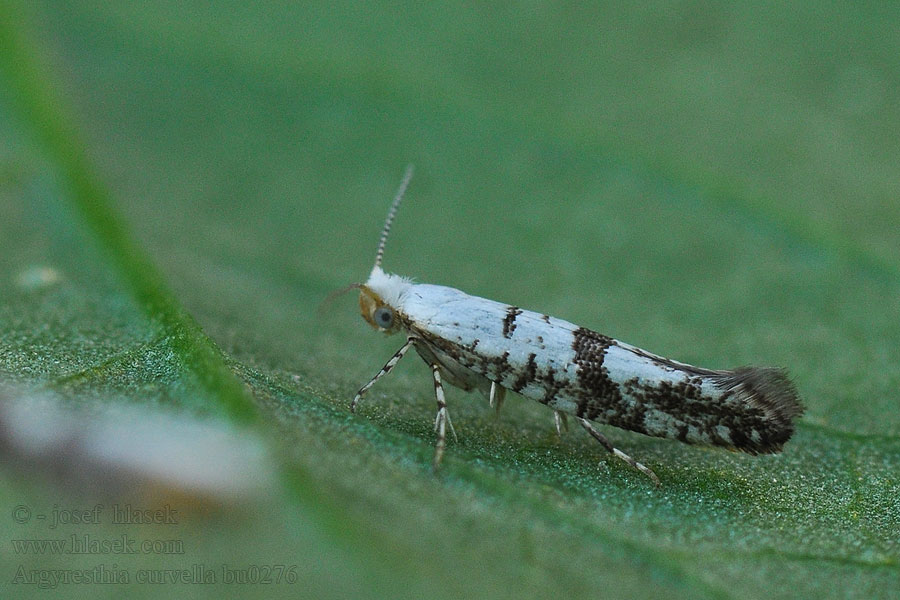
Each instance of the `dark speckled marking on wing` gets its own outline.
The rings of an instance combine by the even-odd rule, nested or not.
[[[578,405],[576,416],[594,420],[601,407],[615,407],[623,404],[618,384],[609,377],[609,372],[603,365],[607,348],[616,343],[613,339],[585,328],[580,328],[573,332],[572,348],[575,352],[574,362],[577,366],[577,399]]]
[[[535,361],[536,355],[535,353],[530,353],[525,367],[513,384],[512,388],[516,393],[521,392],[524,387],[530,382],[534,381],[537,375],[537,365]]]
[[[564,383],[557,381],[556,377],[557,371],[553,367],[549,367],[540,373],[539,378],[543,385],[544,393],[542,397],[536,399],[540,402],[547,405],[555,401],[560,390],[564,387]]]
[[[516,328],[516,319],[518,315],[522,314],[523,311],[519,308],[515,306],[508,306],[505,317],[503,321],[502,333],[505,338],[511,338],[512,335]]]

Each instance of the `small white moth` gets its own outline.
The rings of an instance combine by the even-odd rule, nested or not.
[[[409,166],[388,214],[379,242],[373,268],[366,283],[353,285],[360,290],[359,302],[363,318],[376,329],[390,334],[403,331],[408,339],[375,376],[359,390],[351,404],[352,411],[375,382],[390,371],[412,346],[431,368],[437,402],[435,468],[441,463],[448,428],[454,433],[443,390],[442,381],[465,390],[482,389],[498,410],[508,389],[553,408],[558,431],[569,413],[608,451],[650,477],[659,486],[657,474],[613,446],[590,422],[604,423],[651,436],[674,439],[687,443],[719,446],[752,454],[779,452],[793,432],[795,420],[804,410],[784,369],[764,367],[742,367],[731,370],[711,370],[673,361],[557,318],[470,295],[449,287],[413,283],[410,279],[385,272],[381,268],[386,238],[413,172]]]

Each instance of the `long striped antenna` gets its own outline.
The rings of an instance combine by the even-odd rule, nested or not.
[[[386,240],[390,230],[391,225],[411,179],[414,169],[412,164],[408,165],[399,188],[389,210],[381,235],[375,259],[375,267],[380,267],[382,262]]]

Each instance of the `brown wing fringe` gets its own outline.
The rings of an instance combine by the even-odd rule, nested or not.
[[[785,442],[789,440],[794,430],[794,422],[804,411],[796,389],[785,369],[769,367],[741,367],[736,369],[722,372],[710,377],[717,387],[734,395],[748,406],[761,412],[765,426],[760,432],[761,440],[755,441],[749,438],[734,441],[737,449],[751,454],[779,452]]]

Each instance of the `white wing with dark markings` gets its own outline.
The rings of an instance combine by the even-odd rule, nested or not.
[[[435,359],[445,371],[447,380],[467,389],[489,386],[491,381],[565,413],[657,437],[677,439],[686,443],[722,446],[752,453],[777,452],[793,431],[792,420],[801,411],[796,393],[785,373],[779,369],[746,367],[734,370],[708,370],[667,359],[560,319],[470,295],[449,287],[411,283],[397,305],[405,326],[417,340],[414,344],[427,361]]]

